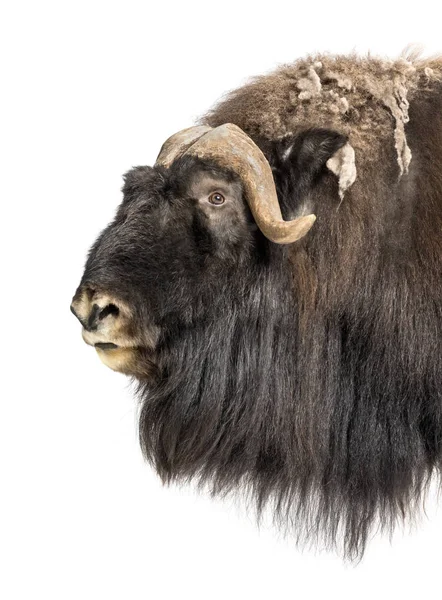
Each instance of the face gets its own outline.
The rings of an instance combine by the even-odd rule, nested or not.
[[[90,250],[81,282],[73,299],[71,310],[81,322],[84,342],[94,347],[104,364],[115,370],[144,379],[154,378],[158,365],[158,349],[177,328],[190,328],[222,309],[223,289],[238,280],[237,274],[242,268],[247,278],[247,265],[252,253],[257,229],[245,201],[241,182],[234,174],[194,157],[182,157],[168,169],[161,167],[137,167],[125,175],[124,197],[113,221],[100,235]]]

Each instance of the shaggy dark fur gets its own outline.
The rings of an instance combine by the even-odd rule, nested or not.
[[[169,169],[140,167],[127,174],[123,202],[115,219],[92,248],[83,281],[97,281],[134,306],[137,328],[159,327],[161,333],[155,351],[144,355],[156,374],[140,381],[140,437],[143,451],[165,481],[196,479],[218,495],[240,490],[255,501],[259,513],[269,504],[282,528],[288,528],[300,542],[318,542],[340,549],[351,559],[360,559],[373,526],[390,532],[398,522],[415,511],[432,474],[440,475],[442,456],[442,95],[438,84],[416,96],[410,107],[410,120],[405,129],[413,157],[408,174],[400,178],[393,137],[383,140],[374,159],[358,164],[358,178],[340,202],[337,178],[324,166],[328,158],[347,141],[347,136],[325,128],[301,129],[278,141],[255,136],[271,163],[284,216],[290,219],[306,201],[319,219],[305,238],[290,246],[280,246],[265,240],[245,208],[245,219],[216,231],[202,218],[188,191],[194,173],[208,172],[232,183],[236,176],[195,158],[183,157]]]

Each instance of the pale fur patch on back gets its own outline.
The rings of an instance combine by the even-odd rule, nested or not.
[[[308,68],[307,76],[300,79],[297,83],[297,88],[302,91],[298,95],[299,99],[304,100],[308,100],[314,97],[320,96],[322,88],[322,86],[320,78],[315,69],[322,69],[322,63],[318,62]]]
[[[338,177],[339,183],[339,195],[342,201],[345,191],[353,184],[356,179],[357,173],[355,161],[355,152],[352,146],[348,143],[341,148],[327,161],[326,166]]]
[[[401,175],[408,170],[409,165],[411,161],[411,152],[407,142],[404,125],[409,121],[409,102],[407,96],[408,92],[407,77],[415,73],[416,69],[412,64],[402,58],[404,67],[402,71],[395,74],[391,80],[375,82],[367,80],[367,88],[373,96],[379,100],[390,110],[395,122],[394,137],[398,163]]]

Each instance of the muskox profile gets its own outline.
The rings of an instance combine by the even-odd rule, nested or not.
[[[165,481],[196,480],[218,495],[239,491],[255,501],[258,513],[270,506],[277,522],[299,541],[320,541],[354,559],[361,556],[373,526],[387,531],[417,510],[432,475],[440,476],[442,458],[442,60],[403,56],[394,62],[369,58],[320,56],[301,60],[254,80],[226,97],[196,125],[167,139],[154,167],[137,167],[125,175],[124,197],[114,219],[93,244],[71,308],[82,323],[84,340],[95,347],[104,364],[136,378],[141,401],[140,438],[144,454]]]

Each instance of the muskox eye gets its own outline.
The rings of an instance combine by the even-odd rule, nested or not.
[[[213,193],[208,197],[209,202],[215,205],[220,205],[224,203],[225,201],[225,199],[223,195],[219,193]]]

